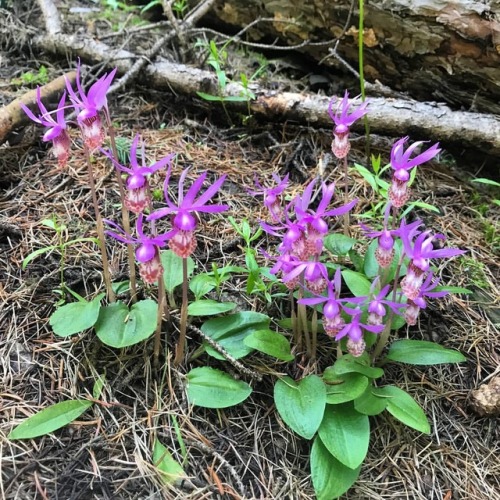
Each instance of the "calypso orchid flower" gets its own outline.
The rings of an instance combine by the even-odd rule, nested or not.
[[[465,253],[465,251],[455,248],[450,248],[434,249],[433,244],[433,240],[438,239],[444,240],[446,236],[439,234],[431,234],[430,230],[419,232],[415,223],[407,226],[402,219],[400,230],[400,236],[402,240],[405,254],[410,260],[407,272],[401,283],[401,289],[408,299],[415,300],[419,295],[422,284],[426,273],[430,267],[430,259],[451,257]],[[412,240],[416,236],[415,241]]]
[[[364,301],[366,297],[351,298],[345,299],[340,299],[341,281],[341,271],[339,267],[335,273],[333,280],[328,281],[326,288],[327,292],[326,296],[320,296],[305,298],[299,299],[299,303],[311,306],[323,304],[323,326],[326,334],[333,338],[340,332],[345,325],[345,321],[341,314],[344,308],[343,303],[359,303]]]
[[[25,104],[20,104],[21,108],[32,121],[49,128],[45,133],[42,140],[45,142],[52,141],[53,145],[53,152],[57,159],[60,167],[64,167],[66,165],[69,155],[71,141],[67,132],[67,127],[64,116],[66,92],[63,93],[57,108],[54,112],[56,116],[55,120],[49,111],[48,112],[41,99],[41,90],[37,86],[37,97],[36,101],[41,114],[37,117]]]
[[[297,259],[290,261],[290,265],[294,267],[287,274],[283,275],[282,281],[286,284],[291,281],[295,284],[302,274],[304,278],[304,283],[307,289],[314,293],[319,294],[325,290],[327,286],[328,273],[325,265],[317,260],[302,261]]]
[[[331,119],[335,122],[335,127],[333,131],[334,139],[332,143],[332,152],[337,158],[341,159],[346,157],[350,150],[349,134],[350,128],[354,122],[361,118],[368,113],[367,107],[369,103],[368,101],[362,102],[360,106],[350,114],[349,109],[352,103],[349,103],[349,96],[348,91],[346,91],[344,97],[337,106],[335,113],[333,110],[333,105],[335,101],[335,98],[330,101],[328,112]]]
[[[144,145],[141,149],[142,155],[142,161],[140,166],[137,159],[137,149],[140,136],[136,135],[130,149],[130,168],[121,165],[114,157],[110,151],[102,151],[113,163],[118,170],[125,172],[129,175],[126,181],[126,189],[124,203],[125,207],[130,211],[138,214],[144,211],[151,203],[151,196],[147,177],[151,174],[163,168],[168,165],[170,167],[171,162],[175,155],[175,153],[169,155],[150,166],[145,166],[144,153]]]
[[[418,296],[413,300],[409,299],[404,315],[406,321],[408,325],[415,325],[420,311],[421,309],[425,309],[427,305],[426,298],[440,298],[449,294],[449,292],[444,290],[438,291],[432,291],[439,285],[439,279],[433,280],[433,274],[431,270],[421,287]]]
[[[142,278],[146,283],[151,284],[155,283],[163,275],[163,268],[160,258],[159,248],[164,247],[167,241],[172,235],[172,231],[159,236],[146,236],[143,231],[143,225],[144,215],[141,213],[137,219],[136,227],[137,235],[136,239],[130,235],[122,228],[114,222],[107,220],[103,221],[108,225],[115,229],[115,231],[106,230],[105,234],[114,238],[123,243],[137,245],[135,253],[139,266],[139,271]]]
[[[256,190],[249,190],[248,193],[253,196],[260,195],[264,195],[264,206],[269,210],[271,217],[274,221],[280,221],[282,218],[284,213],[281,202],[282,202],[282,194],[288,185],[289,179],[288,173],[282,180],[278,174],[274,173],[271,175],[276,183],[274,187],[267,188],[262,185],[256,177],[254,181],[255,185],[258,189]]]
[[[424,142],[420,141],[414,143],[404,151],[404,146],[409,137],[407,136],[397,141],[392,147],[390,165],[394,171],[391,185],[389,191],[389,198],[394,206],[398,208],[402,207],[408,200],[410,195],[408,188],[408,182],[410,178],[409,171],[415,167],[424,163],[435,157],[441,150],[438,142],[425,151],[413,158],[411,156],[415,150]]]
[[[316,257],[320,255],[323,249],[323,241],[324,237],[328,232],[328,225],[324,218],[343,215],[354,207],[358,200],[356,199],[338,208],[327,210],[334,194],[335,188],[334,182],[329,185],[322,183],[322,197],[316,209],[309,208],[311,201],[313,189],[317,180],[315,179],[309,183],[304,191],[303,195],[295,199],[295,210],[299,223],[304,224],[307,232],[306,243],[306,253],[308,257]]]
[[[378,334],[382,332],[384,328],[384,325],[372,325],[361,323],[362,310],[360,308],[352,309],[344,306],[344,311],[352,317],[351,321],[344,326],[335,337],[337,341],[346,336],[348,336],[347,347],[349,353],[356,357],[361,356],[365,350],[366,346],[363,336],[363,330]]]
[[[374,292],[380,278],[378,276],[373,282],[371,286],[367,311],[369,315],[367,321],[368,325],[382,325],[387,311],[385,306],[390,307],[395,314],[401,314],[400,310],[406,307],[406,305],[389,300],[387,297],[391,290],[391,285],[389,284],[385,286],[377,293]]]
[[[104,140],[104,132],[101,119],[99,112],[102,110],[108,114],[107,97],[107,93],[117,70],[116,68],[108,74],[104,75],[91,86],[86,94],[81,84],[80,62],[78,62],[76,74],[76,80],[77,92],[74,91],[69,81],[66,79],[66,86],[73,104],[78,112],[77,119],[79,125],[81,129],[84,141],[89,150],[93,151],[101,146]]]
[[[147,221],[156,220],[167,215],[172,215],[172,235],[169,241],[169,247],[178,255],[183,258],[186,258],[194,252],[197,244],[194,234],[197,223],[193,213],[218,213],[227,210],[229,206],[220,204],[208,205],[206,204],[217,192],[225,181],[226,175],[223,175],[207,188],[203,194],[199,195],[201,189],[208,172],[205,172],[196,179],[184,195],[184,182],[190,169],[185,169],[181,175],[178,186],[178,203],[177,205],[171,201],[168,191],[171,172],[169,167],[164,185],[164,193],[167,206],[154,212],[147,217]]]

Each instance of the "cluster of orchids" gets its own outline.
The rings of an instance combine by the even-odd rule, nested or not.
[[[424,229],[422,220],[407,223],[404,217],[398,222],[399,209],[411,198],[408,187],[411,169],[428,161],[439,153],[439,145],[435,144],[417,156],[411,156],[423,142],[415,142],[405,150],[406,137],[397,141],[392,148],[390,164],[393,174],[381,229],[377,231],[361,224],[365,236],[377,239],[376,260],[379,266],[379,274],[373,279],[368,296],[346,296],[342,284],[342,272],[339,264],[330,280],[325,254],[323,242],[330,230],[329,219],[349,212],[359,200],[344,199],[344,204],[336,208],[329,208],[334,195],[335,185],[323,182],[316,191],[316,178],[306,186],[303,193],[285,204],[285,193],[289,177],[274,176],[274,185],[265,188],[257,179],[254,195],[261,194],[269,214],[269,222],[261,222],[262,227],[267,233],[280,238],[277,257],[266,256],[276,261],[270,272],[277,275],[291,292],[293,312],[294,291],[298,297],[295,330],[308,325],[300,305],[316,306],[322,303],[323,327],[326,334],[338,341],[347,336],[347,352],[359,357],[366,349],[365,332],[382,334],[376,351],[380,352],[387,341],[393,315],[403,316],[407,324],[414,325],[421,309],[426,308],[426,299],[444,296],[449,292],[436,290],[438,283],[431,269],[431,260],[455,256],[464,252],[454,248],[434,248],[433,241],[446,239],[443,235]],[[349,130],[352,124],[368,112],[368,102],[363,103],[351,113],[347,91],[334,112],[334,101],[330,102],[329,113],[335,124],[333,133],[332,152],[343,163],[350,149]],[[396,275],[392,283],[388,283],[389,269],[398,258]],[[308,340],[308,331],[303,331],[307,345],[314,357],[315,339]],[[395,246],[399,238],[403,250],[396,257]],[[403,263],[408,261],[406,275],[400,280]]]
[[[131,294],[133,303],[137,300],[135,272],[135,260],[138,264],[140,276],[145,284],[158,283],[158,296],[159,311],[163,309],[167,312],[163,283],[163,269],[159,250],[168,244],[171,250],[183,259],[186,276],[182,310],[181,335],[176,356],[178,363],[183,355],[187,314],[187,259],[197,247],[195,234],[198,213],[217,213],[227,209],[226,205],[212,205],[208,204],[224,183],[225,176],[221,176],[200,195],[208,173],[201,174],[184,193],[184,185],[190,169],[185,169],[180,176],[176,203],[168,192],[171,186],[172,164],[175,154],[171,154],[151,165],[147,165],[144,145],[137,134],[131,145],[129,156],[129,165],[122,165],[118,159],[115,137],[107,103],[107,93],[117,70],[104,75],[85,92],[81,82],[79,62],[76,73],[76,90],[66,81],[67,92],[63,93],[58,106],[54,111],[48,111],[42,101],[40,89],[36,89],[39,114],[34,114],[26,105],[20,105],[31,120],[48,128],[42,139],[51,142],[60,167],[64,167],[70,158],[71,141],[65,116],[67,110],[76,111],[77,118],[89,171],[89,184],[92,191],[97,227],[103,262],[103,273],[110,303],[115,301],[110,275],[107,255],[104,243],[104,234],[128,245]],[[93,168],[89,157],[98,152],[104,154],[115,166],[122,202],[122,226],[112,221],[101,218],[96,195]],[[165,208],[153,210],[149,176],[163,169],[167,169],[164,182]],[[154,221],[165,217],[170,219],[171,229],[162,234],[157,234]],[[162,315],[160,311],[155,346],[155,358],[158,359],[159,341]],[[131,235],[129,211],[136,216],[136,235]],[[107,128],[111,149],[104,149]],[[145,220],[150,223],[149,233],[145,229]],[[70,105],[65,103],[69,93]],[[104,232],[104,223],[110,228]],[[124,183],[121,175],[127,176]]]

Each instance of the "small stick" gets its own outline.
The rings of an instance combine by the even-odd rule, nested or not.
[[[244,374],[258,381],[262,381],[262,375],[246,367],[242,363],[235,359],[232,355],[227,352],[227,350],[209,336],[205,334],[202,330],[188,323],[187,328],[188,330],[197,334],[215,350],[225,358],[235,369]],[[172,314],[171,317],[175,318],[180,324],[181,319],[180,315]]]

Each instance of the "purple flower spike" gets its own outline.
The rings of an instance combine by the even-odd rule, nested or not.
[[[253,196],[260,195],[264,195],[264,205],[269,211],[273,220],[278,221],[283,217],[283,210],[281,204],[282,198],[282,194],[287,187],[289,182],[289,177],[288,173],[282,180],[278,174],[273,173],[272,176],[276,183],[275,187],[267,188],[262,185],[256,177],[254,182],[258,190],[249,190],[248,193]]]
[[[207,203],[217,192],[225,181],[226,175],[222,176],[206,189],[204,193],[199,195],[201,189],[208,172],[205,172],[195,180],[184,195],[184,183],[189,169],[185,169],[181,175],[178,186],[178,205],[174,204],[169,197],[168,188],[171,172],[169,168],[164,185],[164,190],[165,200],[168,206],[165,208],[157,210],[148,216],[147,220],[155,220],[168,215],[173,215],[173,235],[169,242],[170,248],[178,255],[186,259],[196,248],[196,241],[193,234],[197,224],[193,213],[218,213],[228,209],[228,205],[207,205]]]
[[[350,150],[349,133],[349,129],[353,123],[364,116],[368,111],[367,109],[368,101],[362,102],[361,104],[356,110],[349,114],[349,109],[351,105],[349,102],[349,95],[346,90],[344,97],[337,106],[335,113],[333,110],[334,99],[330,100],[328,112],[331,118],[335,122],[335,127],[333,132],[334,138],[332,145],[332,151],[337,158],[341,159],[346,157]]]
[[[385,326],[381,325],[370,325],[361,323],[361,317],[362,313],[361,309],[351,309],[344,306],[344,311],[348,314],[352,316],[350,323],[346,324],[335,337],[337,341],[346,336],[350,337],[348,338],[347,346],[349,353],[358,358],[364,352],[366,345],[363,336],[363,330],[378,334],[382,332]]]
[[[373,325],[382,325],[384,316],[386,315],[386,309],[384,306],[390,307],[394,313],[399,315],[401,312],[400,310],[406,307],[406,304],[402,304],[389,300],[386,298],[391,289],[391,285],[387,285],[382,288],[378,294],[374,294],[374,290],[380,278],[376,278],[372,284],[370,294],[371,295],[367,310],[369,314],[368,319],[368,324]]]
[[[81,129],[84,141],[88,148],[92,151],[101,146],[104,139],[104,133],[100,116],[99,111],[103,110],[108,114],[107,93],[117,70],[116,67],[111,73],[103,75],[100,79],[91,86],[86,94],[81,84],[80,71],[80,60],[77,65],[76,78],[77,93],[74,91],[69,81],[66,79],[66,86],[75,109],[78,111],[77,119]]]
[[[328,225],[324,218],[343,215],[354,207],[358,200],[356,199],[338,208],[327,210],[334,194],[335,187],[334,183],[328,185],[322,182],[322,198],[316,210],[310,209],[309,206],[311,202],[312,194],[316,179],[314,179],[305,189],[302,197],[297,197],[295,201],[295,210],[299,224],[305,224],[307,233],[306,244],[306,255],[309,257],[316,257],[320,255],[323,249],[323,238],[328,231]]]
[[[136,223],[137,238],[131,237],[125,230],[115,223],[108,220],[103,220],[107,225],[112,227],[117,231],[106,231],[105,234],[114,238],[123,243],[137,245],[135,254],[139,265],[140,275],[145,282],[150,284],[154,283],[161,277],[163,270],[158,249],[165,246],[168,239],[172,237],[172,231],[161,235],[151,237],[144,234],[143,229],[143,224],[144,216],[141,212]]]
[[[64,92],[55,111],[56,119],[53,118],[44,105],[41,99],[41,89],[37,86],[37,104],[41,113],[38,117],[34,115],[30,109],[23,104],[19,104],[23,110],[30,119],[36,123],[49,128],[45,133],[42,140],[45,142],[53,141],[53,154],[57,157],[58,162],[61,167],[65,166],[69,157],[70,141],[67,131],[67,127],[64,116],[66,92]]]
[[[333,337],[339,333],[344,326],[345,322],[341,314],[344,308],[343,303],[360,303],[364,301],[365,297],[341,299],[339,298],[341,287],[341,269],[338,267],[333,280],[327,282],[327,296],[321,296],[317,295],[315,297],[299,299],[299,303],[311,306],[323,304],[323,326],[327,335]]]
[[[447,291],[432,291],[439,285],[439,279],[433,281],[433,274],[431,270],[421,287],[418,295],[414,300],[408,299],[408,306],[404,314],[405,319],[408,325],[415,325],[421,309],[425,309],[427,305],[426,298],[442,298],[450,293]]]
[[[144,211],[151,203],[151,197],[149,191],[149,185],[147,179],[148,176],[168,165],[170,169],[172,159],[175,157],[175,152],[169,155],[148,167],[144,165],[144,146],[141,147],[142,157],[141,166],[137,160],[137,149],[140,136],[136,135],[130,149],[130,168],[121,165],[113,156],[111,151],[100,150],[112,161],[116,168],[129,174],[126,183],[127,190],[125,194],[124,204],[130,211],[138,214]]]
[[[390,163],[394,172],[391,185],[389,192],[390,199],[394,206],[400,208],[409,200],[409,194],[407,184],[410,178],[409,170],[430,160],[436,156],[441,150],[438,142],[425,151],[413,158],[411,156],[415,150],[424,142],[422,141],[415,142],[404,151],[404,146],[409,137],[404,137],[396,142],[393,146],[391,152],[391,159]]]

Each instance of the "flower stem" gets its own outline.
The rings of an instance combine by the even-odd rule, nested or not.
[[[391,329],[392,323],[393,318],[395,313],[391,309],[389,312],[389,316],[384,329],[380,335],[378,342],[373,353],[372,360],[375,360],[382,352],[386,345],[388,341]],[[404,258],[404,253],[402,252],[396,271],[394,279],[393,289],[392,296],[392,301],[395,302],[396,298],[398,283],[399,278],[402,265]]]
[[[136,274],[135,265],[134,248],[132,244],[127,244],[127,253],[130,277],[131,299],[134,304],[137,300],[137,295]],[[115,170],[120,193],[121,202],[122,223],[123,227],[128,234],[131,234],[130,223],[130,219],[128,209],[124,206],[125,192],[123,182],[121,175],[118,169]],[[117,162],[119,160],[118,155],[115,136],[116,136],[114,127],[111,121],[109,114],[105,112],[108,131],[112,152],[115,159]]]
[[[182,295],[181,315],[180,324],[180,331],[179,340],[176,349],[176,354],[174,360],[174,364],[178,365],[182,362],[184,355],[184,350],[186,339],[187,318],[188,316],[187,312],[188,306],[188,273],[187,258],[183,258],[182,261],[183,276]]]
[[[154,346],[153,367],[154,365],[155,370],[158,370],[159,364],[159,357],[161,346],[161,338],[162,324],[164,309],[164,303],[166,302],[165,291],[165,287],[162,273],[158,280],[158,302],[157,321],[157,325],[155,333]]]
[[[347,204],[349,200],[349,196],[348,173],[348,166],[347,157],[343,157],[344,171],[344,203]],[[344,235],[349,237],[350,233],[350,220],[349,211],[344,214]]]
[[[318,319],[318,314],[316,309],[313,310],[312,323],[311,329],[312,335],[311,356],[311,360],[314,360],[316,358],[317,346],[317,341]]]
[[[101,254],[103,267],[103,274],[109,302],[116,302],[116,297],[112,288],[112,286],[109,268],[109,263],[106,251],[104,229],[102,220],[98,205],[92,165],[90,161],[90,154],[88,148],[84,146],[85,157],[88,169],[89,185],[91,190],[96,222],[96,227]]]

